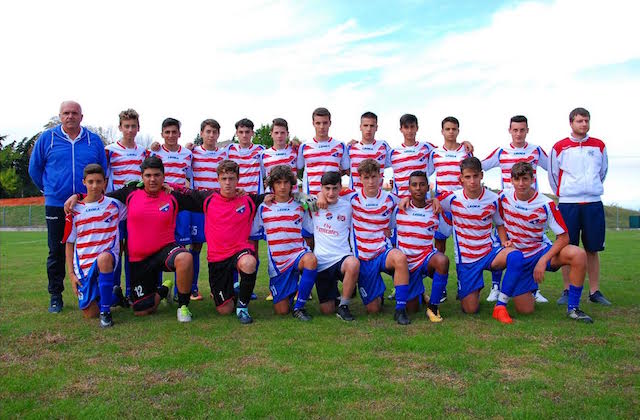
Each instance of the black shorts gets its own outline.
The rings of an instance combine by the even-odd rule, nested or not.
[[[224,260],[216,262],[209,262],[209,283],[216,307],[221,306],[235,297],[234,288],[234,284],[238,270],[237,265],[240,258],[246,255],[251,255],[255,257],[255,252],[249,248],[238,252],[232,256]]]
[[[344,256],[342,259],[326,269],[317,273],[316,282],[316,290],[318,295],[319,303],[323,303],[337,299],[340,296],[337,285],[338,280],[342,281],[344,277],[341,269],[344,262],[349,256]]]
[[[177,255],[183,252],[189,251],[176,243],[172,243],[167,245],[152,255],[142,261],[130,262],[131,286],[131,290],[134,308],[137,302],[145,301],[153,297],[157,291],[158,285],[158,279],[161,272],[166,271],[171,272],[175,271],[175,259]]]

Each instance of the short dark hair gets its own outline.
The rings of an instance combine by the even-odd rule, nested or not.
[[[254,123],[250,120],[246,118],[243,118],[235,123],[235,126],[236,130],[240,127],[244,127],[248,128],[252,130],[254,129]]]
[[[331,118],[331,114],[327,108],[323,107],[319,107],[314,110],[312,114],[312,120],[317,116],[325,116],[329,117],[330,120]]]
[[[288,165],[277,165],[271,169],[267,181],[267,183],[272,190],[274,185],[277,181],[284,180],[289,181],[291,187],[296,186],[297,182],[296,176],[294,175],[290,166]]]
[[[455,124],[459,129],[460,125],[460,124],[458,119],[452,116],[447,116],[449,117],[444,118],[441,123],[441,128],[444,128],[445,123],[447,123],[447,122]]]
[[[374,119],[376,122],[377,124],[378,119],[377,115],[375,113],[368,111],[361,115],[361,120],[365,118],[370,119]]]
[[[580,115],[581,116],[586,117],[590,119],[590,115],[589,111],[584,108],[580,107],[579,107],[572,110],[569,115],[570,123],[571,121],[572,123],[576,116]]]
[[[272,120],[272,125],[271,129],[273,129],[274,126],[278,126],[283,127],[288,131],[288,124],[286,120],[282,118],[276,118]]]
[[[95,163],[91,163],[91,164],[86,165],[83,171],[83,179],[86,179],[87,176],[91,174],[101,174],[104,179],[105,177],[105,172],[103,167],[99,164]]]
[[[163,174],[164,174],[164,166],[162,161],[159,157],[155,156],[150,156],[144,160],[140,166],[141,172],[142,174],[147,169],[160,169]]]
[[[470,169],[474,171],[475,172],[482,172],[482,165],[480,160],[476,157],[468,157],[461,161],[460,166],[460,170],[461,174],[465,169]]]
[[[412,114],[405,114],[401,116],[400,121],[400,127],[405,127],[411,124],[415,124],[418,125],[418,120],[416,116]]]
[[[424,178],[427,182],[427,185],[429,185],[428,178],[426,172],[418,170],[411,172],[410,177],[409,175],[409,180],[413,177],[420,177]]]
[[[511,124],[514,123],[525,123],[527,126],[528,128],[528,122],[527,118],[523,115],[515,115],[517,116],[513,116],[510,120],[509,128],[511,128]]]
[[[239,179],[239,165],[235,162],[227,159],[222,161],[217,165],[216,171],[219,176],[223,174],[224,173],[230,172],[235,173],[238,177]]]
[[[529,162],[521,161],[523,162],[518,162],[513,165],[511,169],[511,178],[516,180],[524,176],[529,175],[533,179],[534,175],[534,171],[532,166]]]
[[[359,176],[380,173],[380,164],[375,160],[371,158],[368,158],[361,161],[358,166],[358,172]]]
[[[341,177],[339,172],[335,171],[328,171],[323,174],[321,178],[321,185],[341,185]]]
[[[130,109],[123,110],[119,115],[119,126],[121,126],[123,121],[126,120],[135,120],[138,126],[140,125],[139,122],[139,115],[134,109],[128,108]]]
[[[219,123],[214,119],[206,119],[201,123],[200,128],[201,133],[205,128],[207,126],[209,126],[219,131],[220,129],[221,128]]]
[[[164,119],[162,123],[162,130],[164,130],[164,128],[171,126],[177,126],[179,130],[181,127],[181,122],[178,120],[174,118],[169,117],[169,118]]]

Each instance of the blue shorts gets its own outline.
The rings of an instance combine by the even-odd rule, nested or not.
[[[461,300],[476,290],[480,290],[484,287],[483,270],[491,271],[491,264],[495,258],[504,248],[502,247],[494,247],[488,254],[476,262],[456,264],[456,271],[458,279],[458,298]]]
[[[176,220],[175,237],[176,242],[180,245],[185,245],[191,243],[191,212],[186,210],[178,212]]]
[[[570,244],[578,246],[581,238],[584,249],[589,252],[598,252],[604,250],[605,240],[605,218],[603,205],[601,201],[589,203],[559,203],[558,208],[567,227],[569,236]]]
[[[367,305],[379,297],[383,296],[386,289],[384,282],[381,276],[382,271],[392,276],[392,273],[386,270],[386,258],[391,249],[387,249],[376,257],[374,259],[366,261],[360,260],[360,268],[358,280],[358,288],[363,304]]]
[[[533,271],[540,258],[546,254],[552,246],[548,245],[546,248],[531,256],[524,259],[520,278],[513,293],[513,297],[529,292],[533,292],[539,288],[533,277]],[[551,272],[556,272],[561,267],[552,267],[549,260],[546,267],[546,271]]]
[[[421,265],[414,270],[409,272],[409,282],[408,286],[409,288],[408,292],[407,301],[410,301],[417,297],[422,296],[425,291],[423,280],[428,274],[428,265],[430,260],[438,251],[437,249],[433,249],[433,251],[429,254],[427,256]]]
[[[191,212],[191,219],[190,223],[191,231],[191,243],[205,243],[206,241],[204,229],[205,219],[204,213],[198,212]]]
[[[292,296],[298,289],[298,284],[301,273],[298,268],[300,260],[304,255],[311,251],[302,251],[296,258],[293,264],[285,271],[280,273],[280,274],[270,278],[270,285],[269,287],[273,297],[273,305]]]
[[[437,230],[434,235],[434,238],[440,240],[445,240],[451,236],[453,228],[451,224],[447,223],[447,220],[452,222],[452,216],[451,212],[444,212],[442,219]]]
[[[79,309],[84,310],[94,301],[98,300],[100,296],[98,281],[99,273],[97,258],[96,259],[90,268],[87,274],[83,278],[79,278],[79,282],[83,285],[78,287],[78,303]],[[114,259],[114,268],[118,261],[118,257],[109,251],[105,251],[110,253]]]
[[[119,233],[120,239],[121,241],[125,239],[127,239],[128,235],[126,220],[122,220],[119,224]]]

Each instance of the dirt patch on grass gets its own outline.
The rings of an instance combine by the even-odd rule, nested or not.
[[[162,384],[171,384],[175,383],[180,382],[188,377],[189,375],[187,371],[182,369],[170,369],[170,370],[159,372],[152,372],[147,375],[146,374],[147,382],[150,386]]]
[[[393,383],[404,383],[408,381],[427,381],[431,382],[435,385],[448,387],[453,389],[462,390],[467,388],[468,384],[463,376],[454,370],[440,366],[430,357],[426,355],[416,354],[398,353],[382,352],[379,356],[389,361],[392,367],[385,376]]]

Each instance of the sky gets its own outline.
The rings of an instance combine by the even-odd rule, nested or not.
[[[549,151],[554,143],[569,134],[568,113],[578,105],[591,111],[591,135],[605,141],[611,160],[602,201],[640,210],[640,190],[634,180],[640,168],[640,150],[631,146],[640,140],[635,125],[640,82],[640,26],[636,21],[640,7],[635,1],[416,1],[268,1],[212,2],[208,1],[152,2],[114,0],[107,2],[25,0],[0,4],[0,58],[0,134],[16,139],[35,134],[57,112],[61,101],[72,98],[82,105],[85,125],[117,127],[120,110],[134,107],[141,115],[141,135],[160,140],[161,120],[170,116],[182,120],[182,144],[196,137],[201,120],[214,117],[222,124],[221,139],[232,138],[235,121],[247,117],[259,126],[279,116],[288,120],[291,135],[307,141],[314,136],[310,113],[321,105],[332,111],[331,136],[344,141],[359,137],[359,116],[369,110],[379,115],[378,137],[397,147],[401,142],[398,118],[406,112],[419,118],[419,139],[441,144],[440,121],[450,114],[460,119],[460,139],[472,142],[477,157],[484,158],[496,147],[509,144],[508,118],[519,113],[528,116],[530,131],[527,140]],[[488,186],[498,187],[500,178],[495,170],[484,176]],[[550,192],[547,182],[541,182],[541,190]]]

